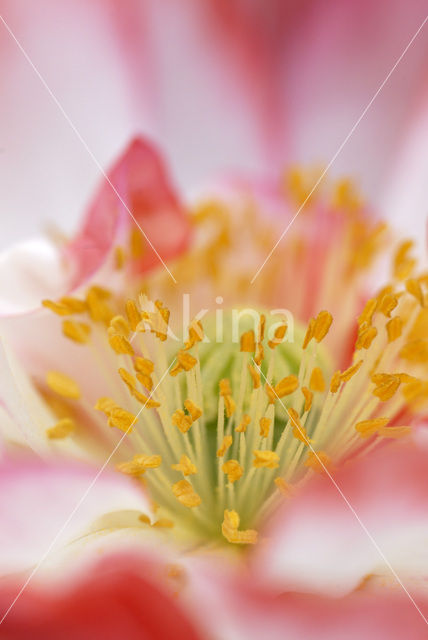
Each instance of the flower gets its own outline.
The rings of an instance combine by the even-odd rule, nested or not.
[[[416,638],[423,623],[407,593],[389,592],[389,550],[402,565],[424,608],[424,568],[415,570],[413,558],[400,558],[410,539],[422,553],[426,528],[424,511],[426,451],[408,438],[426,410],[426,276],[418,272],[410,241],[400,241],[394,249],[389,284],[367,296],[367,273],[387,240],[386,225],[371,221],[368,207],[348,181],[341,181],[315,196],[268,264],[261,263],[298,199],[306,197],[308,177],[296,168],[272,184],[232,180],[207,195],[188,211],[174,194],[156,150],[140,138],[128,147],[99,191],[78,236],[62,247],[65,290],[34,313],[5,318],[3,422],[13,443],[28,444],[49,460],[43,467],[5,445],[14,460],[6,471],[4,522],[20,522],[33,488],[39,496],[53,489],[59,497],[46,497],[52,515],[65,508],[64,494],[75,504],[70,522],[89,501],[76,527],[62,530],[52,562],[64,564],[67,576],[74,550],[88,563],[100,551],[106,555],[130,545],[134,564],[141,563],[165,598],[177,593],[183,611],[202,632],[221,637],[248,637],[261,625],[273,639],[294,628],[308,637],[315,632],[310,615],[323,607],[325,638],[342,619],[342,606],[350,623],[362,625],[361,612],[381,606],[368,629],[378,637],[409,627]],[[71,490],[76,473],[65,457],[112,467],[103,480],[97,472],[81,500]],[[87,584],[83,574],[72,577],[58,596],[66,608],[75,599],[72,585]],[[189,311],[188,325],[179,317],[181,296],[188,295],[202,312]],[[358,562],[348,556],[335,562],[350,540],[358,551]],[[402,620],[386,620],[382,611],[394,604]],[[25,342],[16,329],[25,331],[28,350],[17,358],[12,351]],[[37,560],[33,542],[46,539],[33,533],[27,563]],[[134,223],[148,223],[159,248]],[[23,600],[15,619],[32,620]],[[14,538],[19,550],[27,547],[21,533]],[[89,495],[99,481],[99,495]]]

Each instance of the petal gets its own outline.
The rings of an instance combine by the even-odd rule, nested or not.
[[[34,458],[25,457],[17,460],[4,461],[0,468],[0,516],[2,523],[0,534],[0,572],[6,573],[26,568],[48,558],[71,541],[87,533],[98,519],[108,513],[120,510],[133,510],[139,513],[149,511],[147,502],[139,486],[118,473],[107,471],[99,472],[99,468],[62,462],[48,464]]]
[[[52,585],[35,586],[32,582],[18,599],[2,624],[4,634],[11,638],[33,637],[37,640],[53,640],[57,638],[88,640],[102,638],[108,640],[124,636],[127,640],[162,640],[169,637],[178,640],[198,640],[199,634],[178,603],[167,592],[164,585],[153,577],[153,561],[140,553],[134,556],[128,555],[113,555],[91,563],[71,579],[67,576],[56,580]],[[0,586],[0,610],[5,612],[15,596],[20,585],[13,585],[10,581]]]
[[[171,187],[164,165],[156,151],[143,139],[137,137],[129,145],[112,169],[96,194],[82,227],[76,238],[66,249],[66,253],[75,263],[73,286],[78,286],[99,269],[115,243],[127,242],[126,231],[136,222],[145,236],[146,246],[143,257],[138,261],[138,271],[143,272],[152,267],[161,264],[160,257],[165,260],[173,258],[185,248],[189,239],[189,223],[183,209]]]
[[[369,574],[378,573],[395,582],[392,568],[405,584],[428,575],[428,550],[426,544],[428,533],[428,513],[426,509],[428,490],[427,450],[411,446],[392,446],[366,458],[346,464],[334,477],[334,484],[329,477],[315,477],[292,499],[285,504],[266,532],[266,542],[254,562],[269,583],[280,589],[318,590],[338,594],[354,589]]]

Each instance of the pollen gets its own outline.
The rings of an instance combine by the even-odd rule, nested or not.
[[[192,486],[188,481],[183,479],[172,486],[172,490],[174,495],[180,503],[189,508],[193,508],[199,506],[201,503],[201,499],[199,495],[195,492]]]
[[[320,367],[315,367],[312,371],[309,383],[309,387],[311,391],[318,392],[324,392],[326,387],[325,382],[322,371],[321,371]]]
[[[254,456],[253,465],[256,468],[261,468],[274,469],[279,467],[279,458],[278,454],[273,451],[265,450],[254,450],[253,452]]]
[[[217,451],[217,457],[224,457],[225,454],[232,444],[233,439],[231,435],[228,435],[224,436],[223,441],[221,445]]]
[[[72,340],[77,343],[86,344],[89,340],[91,331],[91,327],[86,323],[75,322],[70,320],[64,320],[62,326],[64,336]]]
[[[264,417],[260,419],[260,436],[264,438],[268,437],[271,424],[271,419]]]
[[[274,388],[276,396],[280,399],[292,393],[298,389],[299,383],[298,379],[295,375],[291,375],[284,378],[277,383]]]
[[[374,418],[376,419],[365,420],[357,423],[355,426],[356,431],[364,438],[370,437],[377,433],[380,429],[386,426],[389,422],[389,418]]]
[[[183,454],[180,459],[179,463],[171,465],[171,469],[182,472],[184,476],[192,475],[197,473],[197,469],[190,459],[187,455]]]
[[[181,433],[185,433],[189,430],[192,425],[192,420],[191,416],[185,414],[183,410],[179,409],[179,410],[175,411],[172,417],[172,423],[179,429]]]
[[[233,459],[230,459],[222,465],[222,470],[228,477],[229,482],[233,483],[240,479],[243,475],[244,471],[242,467],[238,461]]]
[[[70,377],[62,373],[55,371],[51,371],[47,374],[46,381],[49,388],[59,395],[70,399],[79,400],[81,393],[78,383]]]
[[[134,476],[132,477],[137,477],[145,473],[149,469],[154,469],[158,468],[161,464],[162,460],[161,456],[157,455],[135,455],[131,461],[125,462],[117,465],[117,470],[124,474]]]
[[[258,534],[256,530],[250,530],[239,531],[240,519],[238,513],[234,510],[226,510],[224,512],[224,519],[222,525],[222,533],[228,542],[235,544],[257,544]]]
[[[55,425],[47,429],[46,434],[49,439],[61,439],[65,438],[75,432],[76,426],[74,421],[70,418],[64,418],[59,420]]]

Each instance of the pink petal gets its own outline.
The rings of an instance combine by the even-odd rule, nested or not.
[[[77,638],[81,640],[112,640],[121,637],[131,640],[164,640],[171,637],[177,640],[198,640],[199,634],[178,603],[166,592],[165,585],[153,577],[153,561],[140,555],[112,555],[85,567],[85,571],[70,579],[66,577],[56,580],[53,585],[37,586],[32,582],[19,598],[2,624],[2,632],[9,638],[19,640],[30,637],[36,640],[56,640],[60,637],[69,640]],[[2,614],[7,610],[21,585],[9,582],[0,586],[0,609]]]
[[[279,589],[291,589],[316,590],[339,594],[355,588],[367,574],[377,573],[396,583],[390,567],[410,586],[428,575],[428,555],[426,549],[426,540],[428,533],[428,513],[426,507],[428,495],[428,477],[427,450],[408,445],[391,447],[357,461],[347,463],[334,477],[337,488],[329,477],[315,477],[293,498],[287,501],[265,533],[266,542],[255,559],[255,565],[268,583]]]
[[[75,262],[74,286],[79,285],[100,267],[115,243],[119,244],[123,241],[127,242],[126,231],[133,223],[138,224],[145,236],[147,247],[143,257],[138,264],[138,271],[142,272],[161,264],[159,256],[164,260],[172,259],[186,247],[189,237],[189,224],[183,208],[170,185],[166,170],[158,154],[143,138],[137,138],[132,141],[109,173],[107,178],[99,188],[80,231],[72,243],[67,247],[66,252]]]
[[[28,568],[42,560],[49,549],[48,559],[69,542],[86,533],[98,518],[115,511],[134,510],[138,513],[148,512],[147,502],[139,487],[117,472],[104,471],[97,477],[99,468],[62,462],[54,464],[43,463],[35,458],[25,457],[18,460],[5,462],[0,467],[0,517],[2,524],[0,531],[0,569],[2,573]]]

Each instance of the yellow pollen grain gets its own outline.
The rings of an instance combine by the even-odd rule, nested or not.
[[[294,437],[302,442],[307,445],[309,445],[310,441],[306,432],[300,421],[299,413],[293,408],[288,408],[287,412],[291,421],[293,428],[292,432]]]
[[[372,393],[382,401],[386,401],[392,398],[395,394],[399,387],[401,383],[401,379],[399,375],[381,373],[377,373],[372,376],[372,380],[376,386],[375,390]]]
[[[137,477],[145,473],[146,470],[158,468],[161,465],[162,459],[160,455],[142,455],[136,454],[132,460],[117,465],[117,470],[124,474],[134,476],[132,477]]]
[[[376,327],[370,326],[368,327],[362,327],[359,332],[355,347],[356,350],[365,349],[369,349],[373,341],[377,335],[377,331]]]
[[[192,424],[192,420],[191,416],[185,414],[183,410],[179,409],[180,410],[176,410],[172,416],[172,422],[183,434],[187,432],[190,428]]]
[[[314,392],[325,392],[326,385],[322,371],[319,367],[314,367],[311,374],[309,384],[309,388]]]
[[[183,479],[172,486],[172,491],[174,495],[180,503],[189,508],[195,507],[201,504],[201,499],[199,495],[195,492],[192,486],[188,481]]]
[[[415,297],[421,306],[424,306],[424,295],[420,283],[415,279],[408,279],[405,284],[407,290],[411,295]]]
[[[304,412],[306,412],[310,411],[312,405],[313,397],[313,393],[306,387],[302,387],[302,389],[301,390],[304,396],[305,400],[304,408]]]
[[[264,438],[268,437],[271,424],[271,419],[264,417],[262,418],[261,418],[259,423],[260,429],[260,436]]]
[[[235,544],[257,544],[258,534],[256,530],[249,530],[239,531],[240,519],[238,513],[234,510],[226,510],[224,512],[224,519],[222,525],[222,533],[228,542]]]
[[[121,315],[115,315],[110,321],[110,326],[114,333],[118,333],[126,338],[128,338],[131,331],[128,323],[126,319]]]
[[[309,322],[308,326],[302,346],[303,349],[307,349],[306,348],[311,340],[314,336],[315,319],[311,318]]]
[[[74,421],[70,418],[64,418],[60,420],[54,425],[46,430],[46,434],[49,439],[61,439],[65,438],[70,435],[75,431],[76,426]]]
[[[77,343],[84,344],[88,342],[90,337],[91,329],[89,325],[85,323],[80,323],[69,320],[64,320],[62,324],[62,331],[64,336],[68,338]]]
[[[398,303],[398,299],[396,295],[389,293],[385,293],[381,298],[378,303],[377,307],[378,311],[382,313],[388,318],[391,316],[391,312],[395,309]]]
[[[351,366],[340,374],[341,380],[341,381],[346,382],[347,382],[358,372],[361,367],[363,363],[362,359]]]
[[[339,370],[334,373],[331,379],[330,386],[330,392],[334,394],[335,393],[337,392],[340,386],[342,381],[341,378],[341,371]]]
[[[400,337],[402,333],[403,323],[399,316],[395,316],[388,321],[386,325],[387,334],[388,338],[388,342],[390,343],[396,340]]]
[[[179,463],[171,465],[171,469],[182,472],[184,476],[192,475],[197,473],[197,467],[195,466],[187,455],[183,454],[180,459]]]
[[[393,268],[394,276],[399,280],[404,280],[409,277],[413,270],[416,264],[416,261],[408,255],[414,244],[412,240],[405,240],[398,248],[394,257]]]
[[[290,375],[285,377],[276,384],[274,388],[276,394],[278,398],[283,398],[283,397],[292,393],[298,389],[299,383],[298,378],[294,375]]]
[[[223,441],[220,447],[217,451],[217,457],[223,457],[232,444],[233,439],[231,435],[228,435],[224,436]]]
[[[389,420],[388,418],[374,418],[376,419],[367,420],[359,422],[355,425],[355,429],[363,438],[370,437],[376,433],[382,428],[388,424]]]
[[[239,424],[236,428],[235,431],[241,433],[245,433],[247,429],[247,428],[251,422],[251,418],[248,414],[244,414]]]
[[[240,352],[249,352],[253,353],[256,347],[255,342],[255,337],[254,332],[255,331],[251,330],[246,332],[241,336],[240,345]]]
[[[184,403],[184,405],[186,409],[190,415],[193,422],[197,421],[202,415],[202,410],[190,399],[186,399]]]
[[[126,301],[125,308],[128,321],[131,328],[134,332],[138,330],[142,317],[140,312],[136,304],[131,298]]]
[[[77,383],[70,377],[62,373],[55,371],[49,371],[46,377],[46,382],[49,388],[59,395],[71,399],[79,399],[81,395],[80,389]]]
[[[284,324],[277,328],[274,333],[274,339],[269,341],[268,342],[268,346],[272,349],[276,348],[280,344],[281,344],[284,339],[285,336],[288,328],[287,324]]]
[[[229,482],[233,483],[240,479],[243,475],[244,471],[242,467],[237,460],[231,459],[224,463],[221,468],[224,473],[227,474]]]
[[[331,471],[333,465],[331,460],[329,456],[325,452],[321,451],[316,452],[310,451],[307,458],[305,462],[305,466],[310,468],[318,473],[323,473]]]
[[[273,451],[267,450],[254,450],[253,453],[254,456],[253,465],[256,468],[261,468],[274,469],[279,467],[279,457],[277,453]]]
[[[109,343],[112,348],[117,354],[121,354],[134,355],[134,350],[130,342],[123,336],[119,334],[114,333],[109,336]]]
[[[108,422],[109,426],[118,428],[124,432],[127,433],[132,431],[132,428],[136,421],[137,417],[131,413],[124,409],[116,405],[110,412]]]
[[[248,369],[252,379],[254,389],[258,389],[261,385],[261,379],[260,374],[256,368],[251,364],[248,364]]]
[[[328,332],[330,328],[333,321],[333,317],[329,312],[324,310],[320,312],[315,320],[313,331],[313,336],[318,343],[324,339]]]
[[[285,497],[289,497],[291,494],[291,488],[282,477],[277,477],[274,481],[277,488],[281,494]]]

